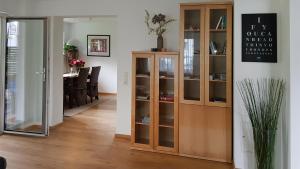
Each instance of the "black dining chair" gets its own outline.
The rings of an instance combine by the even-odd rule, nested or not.
[[[6,169],[7,163],[6,164],[6,159],[0,156],[0,169]]]
[[[87,82],[86,84],[88,77],[90,68],[88,67],[86,68],[80,68],[78,77],[74,79],[74,83],[71,96],[76,102],[77,106],[88,103],[87,102]],[[72,101],[72,100],[73,99],[69,100]]]
[[[69,98],[69,102],[68,100],[70,108],[72,108],[72,103],[71,101],[72,97],[71,99],[73,88],[73,78],[64,78],[64,83],[63,81],[64,85],[64,106],[67,102],[67,97]]]
[[[92,69],[89,81],[87,84],[87,94],[90,98],[91,102],[93,102],[93,98],[95,97],[95,99],[99,100],[98,93],[98,79],[101,68],[101,66],[96,66],[98,67],[92,67]]]

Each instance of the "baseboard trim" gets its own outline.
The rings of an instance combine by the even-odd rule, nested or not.
[[[131,140],[131,136],[130,135],[120,134],[115,134],[115,138],[123,139],[131,141],[129,140]]]

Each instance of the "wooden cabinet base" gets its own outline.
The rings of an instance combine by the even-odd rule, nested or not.
[[[232,161],[227,161],[223,159],[221,159],[211,158],[198,156],[185,154],[181,154],[177,152],[163,151],[156,150],[152,149],[147,149],[139,147],[132,146],[130,149],[134,151],[142,151],[156,153],[172,155],[177,156],[192,158],[204,160],[215,161],[227,163],[232,163]]]
[[[215,107],[192,105],[180,104],[179,123],[179,153],[186,156],[197,157],[205,159],[209,159],[217,161],[232,162],[232,109],[230,108]]]

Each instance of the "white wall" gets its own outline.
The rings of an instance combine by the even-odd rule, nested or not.
[[[281,25],[289,19],[285,15],[281,13],[281,0],[239,0],[234,2],[234,84],[234,148],[234,160],[237,168],[246,169],[254,169],[255,159],[254,160],[253,142],[251,139],[251,133],[248,132],[250,124],[237,88],[236,83],[244,78],[253,78],[268,77],[272,76],[285,78],[288,82],[289,66],[289,57],[282,46],[286,46],[285,42],[288,41],[285,39],[286,33],[285,35],[286,28]],[[246,13],[278,13],[278,63],[257,63],[241,62],[241,15]],[[278,131],[277,143],[275,149],[276,153],[275,162],[275,168],[282,169],[284,164],[282,158],[284,157],[282,143],[282,123],[280,119]],[[283,116],[286,116],[286,111],[283,111]]]
[[[66,41],[70,40],[75,43],[79,50],[79,56],[86,62],[85,66],[88,67],[97,66],[101,66],[101,69],[98,81],[98,86],[99,92],[104,93],[117,93],[117,63],[119,55],[117,53],[118,48],[117,43],[118,39],[117,38],[117,18],[112,16],[110,17],[100,17],[94,18],[89,21],[85,21],[85,19],[78,19],[78,22],[74,23],[69,23],[65,24],[67,29],[65,29],[65,35]],[[87,56],[87,35],[110,35],[111,41],[111,52],[110,57],[101,57]]]
[[[49,38],[49,70],[50,68],[49,77],[50,82],[49,101],[49,109],[48,107],[49,113],[49,124],[50,126],[54,126],[62,122],[63,120],[63,77],[62,77],[64,72],[63,67],[64,60],[63,57],[63,43],[62,39],[63,35],[63,17],[50,17],[49,20],[50,25],[49,28],[50,28],[49,32],[51,36]]]
[[[300,5],[300,0],[290,0],[290,74],[290,91],[291,95],[290,100],[291,100],[290,105],[290,146],[289,148],[290,152],[289,157],[290,155],[290,169],[296,169],[300,168],[300,159],[299,161],[300,153],[300,115],[299,105],[300,87],[300,69],[299,65],[300,61],[299,51],[300,25],[300,19],[299,21],[300,13],[299,9]]]

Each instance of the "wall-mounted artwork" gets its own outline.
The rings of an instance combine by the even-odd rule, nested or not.
[[[242,62],[264,62],[277,63],[277,15],[273,13],[269,14],[243,14],[242,17]]]
[[[87,35],[87,56],[93,56],[106,57],[110,57],[110,35]]]

